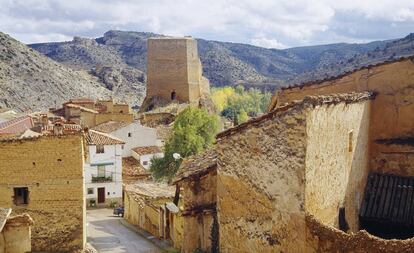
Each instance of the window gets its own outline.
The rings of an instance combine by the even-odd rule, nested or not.
[[[104,153],[104,145],[97,145],[96,148],[96,153]]]
[[[105,177],[105,166],[103,165],[98,165],[98,177]]]
[[[143,161],[143,165],[148,165],[148,161]]]
[[[171,100],[175,100],[176,98],[176,93],[174,90],[171,94]]]
[[[339,229],[345,232],[346,232],[350,229],[349,228],[348,224],[346,220],[345,209],[346,208],[342,207],[339,210],[338,219]]]
[[[14,188],[14,204],[17,205],[27,205],[29,201],[29,194],[28,187],[20,187],[18,188]]]
[[[128,137],[132,137],[132,133],[128,133]]]
[[[348,151],[351,152],[353,151],[353,130],[351,130],[350,132],[349,130],[348,137]]]
[[[94,194],[94,188],[87,188],[87,194]]]

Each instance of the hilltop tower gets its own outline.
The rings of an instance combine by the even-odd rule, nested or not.
[[[148,39],[147,74],[147,91],[146,98],[141,108],[141,111],[147,111],[158,105],[175,101],[183,103],[197,103],[204,94],[209,93],[209,80],[202,76],[202,66],[198,54],[197,45],[197,41],[190,37],[175,38],[169,37],[163,37],[161,38],[152,38]]]

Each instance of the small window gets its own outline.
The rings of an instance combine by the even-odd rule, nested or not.
[[[94,188],[88,188],[87,190],[87,194],[94,194]]]
[[[124,149],[124,145],[121,145],[121,149],[123,150]]]
[[[18,188],[14,188],[14,204],[17,205],[27,205],[29,202],[29,194],[28,187],[20,187]]]
[[[353,130],[351,130],[350,132],[349,130],[348,137],[348,151],[351,152],[353,151]]]
[[[175,100],[176,98],[176,93],[174,90],[171,94],[171,100]]]
[[[132,137],[132,133],[128,133],[128,137]]]
[[[98,165],[98,177],[105,177],[105,166],[103,165]]]
[[[347,232],[349,230],[349,226],[346,220],[345,209],[346,208],[342,207],[339,210],[338,219],[339,229],[345,232]]]
[[[148,165],[148,161],[143,161],[143,165]]]
[[[96,148],[96,153],[104,153],[104,145],[97,145]]]

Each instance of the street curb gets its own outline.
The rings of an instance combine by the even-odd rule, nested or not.
[[[162,250],[166,252],[174,252],[176,251],[169,243],[159,239],[146,231],[140,229],[129,223],[124,219],[121,219],[119,220],[122,225],[132,230],[143,237],[144,238],[152,243]]]

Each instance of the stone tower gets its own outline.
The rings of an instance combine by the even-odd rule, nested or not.
[[[155,106],[160,102],[164,103],[174,101],[189,103],[197,103],[204,93],[209,93],[209,83],[207,79],[202,76],[202,66],[198,55],[197,42],[194,38],[186,37],[180,38],[164,37],[162,38],[152,38],[148,39],[147,76],[147,95],[142,107],[141,111],[145,111]]]

